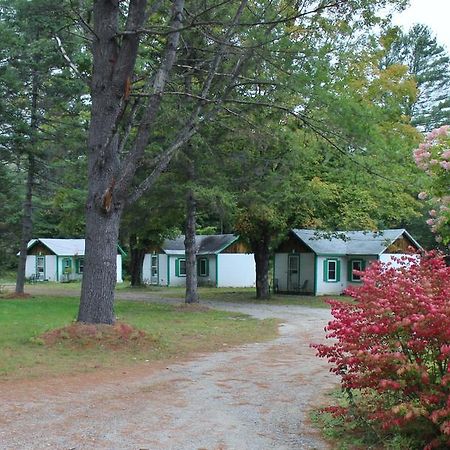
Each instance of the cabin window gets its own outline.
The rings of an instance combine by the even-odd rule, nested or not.
[[[340,280],[340,261],[337,259],[326,259],[324,262],[324,281],[327,282],[339,282]]]
[[[186,275],[186,259],[184,258],[178,258],[175,262],[175,275],[179,277],[185,277]]]
[[[151,276],[153,277],[157,277],[158,273],[158,255],[152,255],[151,258]]]
[[[360,282],[361,280],[361,275],[358,275],[354,273],[355,269],[357,271],[364,271],[365,269],[365,261],[361,259],[353,259],[349,261],[348,270],[348,281],[355,282]]]
[[[78,258],[76,261],[76,269],[78,274],[83,274],[84,268],[84,258]]]
[[[202,277],[207,277],[209,274],[209,262],[207,258],[200,258],[198,261],[198,275]]]
[[[64,258],[62,261],[62,272],[65,274],[71,273],[72,271],[72,263],[71,258]]]

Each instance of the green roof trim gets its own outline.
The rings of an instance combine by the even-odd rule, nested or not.
[[[127,253],[123,250],[119,244],[117,244],[117,248],[122,256],[125,257],[127,256]]]
[[[241,236],[236,236],[232,241],[228,243],[224,246],[215,252],[214,254],[219,254],[227,248],[236,242],[240,237]]]

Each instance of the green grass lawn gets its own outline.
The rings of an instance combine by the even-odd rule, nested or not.
[[[198,291],[201,301],[214,301],[238,303],[249,303],[273,305],[293,305],[306,306],[320,308],[330,308],[326,300],[331,297],[346,302],[352,302],[351,297],[339,296],[287,295],[273,294],[269,300],[256,300],[256,288],[229,288],[199,287]],[[136,288],[130,287],[129,283],[121,283],[116,286],[116,297],[120,299],[121,294],[135,293],[143,299],[183,299],[185,291],[183,287],[147,286]],[[25,285],[25,291],[33,295],[44,296],[76,296],[80,293],[81,282],[61,283],[55,283],[45,282]],[[13,290],[12,285],[9,290]]]
[[[216,301],[242,303],[267,304],[278,305],[294,305],[325,308],[330,308],[326,300],[330,298],[329,296],[295,295],[289,295],[273,294],[269,300],[260,300],[256,299],[256,292],[255,288],[226,288],[204,287],[199,287],[198,291],[201,300],[208,301]],[[128,284],[124,283],[116,288],[118,298],[121,292],[137,292],[146,293],[155,298],[184,298],[185,289],[182,287],[172,287],[150,286],[139,288],[131,288]],[[340,296],[331,296],[345,302],[353,301],[350,297]]]
[[[147,332],[155,339],[155,344],[149,347],[129,350],[108,350],[102,347],[98,347],[75,350],[66,345],[61,344],[51,347],[44,346],[37,337],[46,331],[70,324],[76,317],[78,306],[78,298],[42,297],[14,300],[0,298],[0,379],[14,379],[57,375],[57,374],[89,371],[98,368],[120,367],[142,362],[170,358],[181,358],[197,352],[207,352],[225,349],[229,346],[250,342],[267,340],[275,337],[277,333],[277,323],[276,319],[260,321],[238,313],[211,310],[203,311],[192,311],[181,308],[176,305],[158,304],[133,301],[118,301],[115,309],[118,319]]]
[[[229,288],[199,287],[198,291],[200,297],[200,301],[246,303],[281,305],[295,305],[311,307],[330,308],[326,300],[330,298],[336,298],[342,301],[347,302],[352,301],[351,297],[339,296],[286,295],[273,294],[269,300],[256,300],[256,288]],[[147,286],[135,288],[130,287],[128,282],[117,284],[116,289],[116,298],[120,299],[122,293],[138,293],[139,297],[153,299],[183,299],[185,294],[185,289],[180,287]],[[60,295],[77,296],[80,291],[81,283],[79,282],[62,283],[48,282],[25,285],[25,291],[33,295],[62,296]]]

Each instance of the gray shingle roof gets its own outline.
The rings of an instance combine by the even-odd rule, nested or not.
[[[418,248],[422,248],[405,229],[395,229],[379,230],[378,232],[366,231],[338,231],[339,237],[327,237],[315,230],[297,229],[292,230],[293,234],[307,245],[317,254],[356,255],[380,255],[396,240],[403,235],[410,239]],[[340,239],[342,235],[345,239]]]
[[[230,245],[239,238],[232,234],[222,234],[220,235],[196,235],[196,242],[198,246],[198,255],[216,254]],[[164,253],[171,255],[184,255],[185,251],[184,242],[185,236],[181,235],[175,239],[166,239],[162,246]]]
[[[28,249],[40,241],[43,244],[56,255],[61,256],[70,256],[74,255],[83,256],[85,251],[85,239],[64,239],[42,238],[30,240],[28,244]]]
[[[27,248],[29,249],[33,246],[39,242],[43,244],[51,251],[58,256],[84,256],[85,252],[85,239],[68,239],[60,238],[62,239],[48,238],[40,238],[29,240]],[[124,254],[123,250],[118,246],[118,253]]]

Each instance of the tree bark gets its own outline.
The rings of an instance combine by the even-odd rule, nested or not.
[[[28,169],[26,187],[26,194],[23,208],[22,229],[20,245],[20,250],[17,274],[15,294],[24,294],[25,275],[28,243],[32,236],[32,201],[35,171],[35,160],[33,154],[28,154]]]
[[[37,70],[32,71],[32,88],[30,113],[31,117],[30,124],[30,148],[28,151],[28,167],[25,198],[23,210],[22,227],[22,232],[20,244],[20,250],[18,267],[15,292],[17,294],[23,294],[24,290],[28,241],[32,238],[33,224],[32,219],[33,193],[36,171],[36,163],[34,155],[34,146],[36,142],[36,138],[35,134],[38,127],[38,118],[37,114],[39,89],[38,84],[39,80]]]
[[[120,2],[116,1],[96,0],[94,4],[93,57],[93,66],[91,88],[91,97],[92,101],[88,145],[88,195],[86,207],[86,232],[85,261],[78,318],[79,322],[113,324],[115,320],[114,313],[114,290],[116,282],[116,259],[120,220],[126,203],[129,199],[132,180],[148,142],[153,123],[157,114],[165,87],[175,59],[181,25],[184,0],[173,0],[171,28],[175,31],[169,35],[165,53],[153,84],[153,93],[149,99],[137,132],[134,145],[125,161],[119,162],[120,150],[119,131],[129,97],[129,88],[132,81],[139,47],[140,37],[136,31],[142,28],[146,14],[147,0],[134,0],[129,2],[125,33],[120,38],[119,19],[122,14]]]
[[[187,217],[185,234],[185,238],[186,270],[186,282],[185,303],[198,303],[199,301],[197,286],[197,270],[196,257],[197,253],[196,238],[196,202],[192,190],[190,189],[187,196]]]
[[[269,275],[270,251],[270,239],[268,236],[264,236],[260,241],[252,243],[252,248],[254,252],[254,256],[256,267],[256,299],[266,299],[270,298]]]
[[[81,298],[78,317],[77,321],[88,323],[98,323],[111,324],[115,323],[114,306],[114,290],[117,279],[117,271],[116,262],[121,210],[116,210],[109,214],[105,214],[91,205],[87,217],[86,231],[85,264],[83,274]]]
[[[130,259],[129,270],[131,278],[131,287],[138,287],[142,286],[143,280],[143,264],[145,256],[145,250],[138,242],[137,236],[133,234],[130,237]]]

